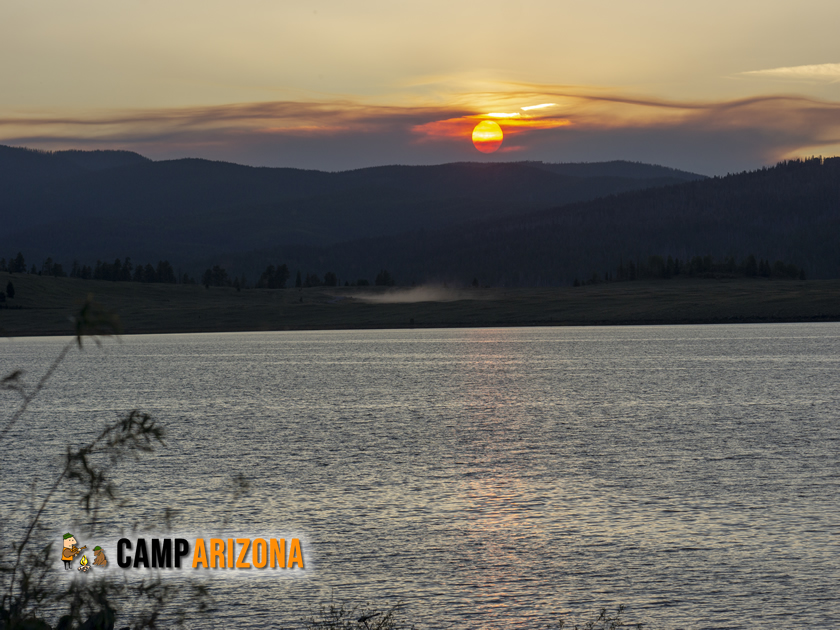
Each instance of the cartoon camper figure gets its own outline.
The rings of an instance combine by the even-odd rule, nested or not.
[[[78,548],[76,538],[69,532],[63,535],[63,543],[62,560],[64,563],[66,571],[70,569],[74,558],[85,549],[87,549],[87,547]]]
[[[107,560],[101,546],[95,546],[93,550],[94,554],[94,558],[93,565],[103,567],[107,566]]]

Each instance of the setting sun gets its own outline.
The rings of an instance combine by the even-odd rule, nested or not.
[[[476,148],[483,153],[491,153],[497,151],[503,140],[503,133],[500,127],[496,122],[489,120],[484,120],[476,125],[472,133],[472,140]]]

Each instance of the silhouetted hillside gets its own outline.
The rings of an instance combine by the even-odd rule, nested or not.
[[[684,181],[693,181],[697,179],[703,179],[695,174],[664,166],[650,165],[637,162],[619,161],[610,161],[597,163],[561,163],[525,162],[530,166],[565,175],[580,177],[617,177],[637,179],[666,178],[672,178]]]
[[[57,157],[53,154],[29,149],[15,148],[0,145],[0,209],[0,217],[4,222],[12,220],[13,213],[26,212],[33,193],[58,181],[65,180],[82,175],[85,169],[63,158]],[[4,231],[11,231],[11,226],[7,224],[3,226]]]
[[[7,189],[30,194],[36,192],[22,185],[21,179],[34,184],[44,184],[61,180],[69,180],[83,175],[87,172],[145,163],[151,161],[139,154],[127,151],[91,151],[69,150],[52,152],[0,145],[0,183]]]
[[[283,168],[257,168],[193,159],[153,162],[129,152],[40,152],[0,146],[0,252],[25,251],[29,260],[40,261],[50,256],[67,264],[76,257],[84,262],[128,256],[146,260],[167,259],[181,266],[229,253],[298,246],[325,246],[356,239],[389,236],[416,230],[434,230],[482,219],[520,216],[528,212],[623,191],[666,185],[701,177],[689,173],[631,163],[552,165],[537,163],[486,164],[466,163],[421,167],[393,166],[334,173]],[[574,175],[559,172],[563,166],[576,171]]]
[[[371,278],[385,268],[401,283],[436,280],[469,283],[476,277],[481,284],[532,286],[565,284],[616,269],[621,262],[645,263],[652,255],[687,261],[695,256],[782,261],[804,269],[808,277],[840,277],[840,251],[835,244],[840,224],[840,159],[793,161],[757,171],[710,179],[660,167],[624,162],[592,164],[547,164],[535,162],[500,164],[464,163],[422,167],[393,166],[334,173],[289,169],[257,168],[194,159],[154,162],[128,152],[41,152],[0,146],[0,258],[21,251],[39,267],[48,256],[68,269],[74,258],[85,264],[128,257],[141,262],[169,261],[176,270],[196,275],[217,264],[238,278],[243,273],[252,281],[270,265],[287,264],[292,272],[320,274],[335,272],[341,281]]]
[[[104,150],[85,151],[77,150],[54,151],[53,155],[59,158],[63,158],[72,163],[86,170],[92,170],[96,171],[145,163],[151,160],[139,154],[130,151]]]
[[[733,257],[740,261],[752,253],[759,259],[780,260],[803,268],[809,277],[840,278],[840,249],[836,243],[840,229],[840,158],[789,162],[757,171],[623,194],[507,218],[458,225],[449,229],[420,231],[386,239],[372,239],[338,244],[326,249],[283,248],[271,253],[291,267],[321,273],[327,269],[339,271],[344,278],[371,277],[384,266],[401,282],[450,281],[466,284],[476,277],[481,284],[509,286],[557,285],[615,270],[622,261],[646,262],[653,255],[687,260],[695,256]],[[230,259],[230,264],[245,265],[254,255]],[[264,251],[259,260],[272,257]]]

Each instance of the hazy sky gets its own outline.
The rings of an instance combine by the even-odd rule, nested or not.
[[[468,160],[589,161],[627,158],[714,174],[757,167],[790,156],[840,153],[840,45],[837,41],[840,7],[838,0],[708,0],[690,3],[682,0],[494,1],[353,1],[290,2],[270,0],[2,0],[0,10],[0,143],[41,148],[126,148],[156,159],[195,156],[251,164],[336,170],[391,163],[424,164]],[[496,119],[506,135],[499,151],[486,155],[476,150],[469,137],[474,126],[487,116]]]

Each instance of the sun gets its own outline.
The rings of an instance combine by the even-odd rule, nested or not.
[[[499,125],[495,122],[491,120],[484,120],[476,125],[472,133],[472,140],[476,148],[483,153],[491,153],[496,151],[502,143],[503,139],[503,133]]]

